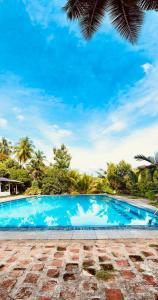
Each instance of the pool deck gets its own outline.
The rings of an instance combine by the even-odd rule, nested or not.
[[[94,229],[66,230],[19,230],[21,231],[15,230],[10,230],[6,231],[0,230],[0,240],[96,240],[109,239],[107,240],[114,239],[153,239],[158,238],[158,229],[138,229],[128,228],[123,229],[119,228],[120,229]],[[124,196],[115,196],[114,198],[124,201],[139,207],[151,209],[156,211],[156,208],[150,205],[148,199],[129,199]],[[25,197],[21,195],[19,196],[0,198],[0,202],[5,202],[7,201],[20,199]]]
[[[0,300],[15,300],[19,299],[34,300],[158,300],[158,239],[150,240],[141,239],[137,244],[135,240],[96,240],[91,241],[87,240],[81,241],[4,241],[0,243]]]

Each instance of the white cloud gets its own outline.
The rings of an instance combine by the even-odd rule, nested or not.
[[[51,125],[50,125],[45,122],[38,120],[37,128],[39,129],[41,137],[43,137],[49,144],[50,142],[50,146],[57,146],[64,142],[65,140],[73,135],[72,131],[64,128],[62,128],[55,124]]]
[[[156,137],[158,130],[158,124],[153,126],[142,129],[136,130],[127,136],[119,139],[108,138],[104,140],[99,139],[88,148],[84,147],[72,147],[70,148],[72,156],[72,167],[77,168],[83,171],[88,171],[92,173],[100,168],[106,167],[106,162],[112,161],[116,163],[123,159],[129,162],[134,166],[138,166],[138,162],[135,161],[134,156],[137,154],[143,153],[145,155],[150,155],[158,150],[157,142]]]
[[[17,107],[15,107],[17,106],[13,107],[13,111],[17,113],[20,113],[21,110]]]
[[[70,22],[67,18],[66,14],[62,8],[63,8],[66,2],[67,1],[59,0],[55,0],[51,1],[47,0],[23,0],[24,5],[32,23],[35,24],[40,24],[43,29],[44,29],[48,28],[54,21],[58,26],[62,27],[66,27],[68,28],[70,32],[74,32],[77,36],[81,36],[80,33],[79,26],[78,28],[77,22]],[[54,38],[53,34],[52,37]]]
[[[125,129],[127,125],[125,121],[118,120],[116,119],[117,120],[112,120],[111,124],[104,129],[103,129],[102,133],[105,134],[115,133],[121,131]]]
[[[113,117],[115,116],[121,120],[125,117],[133,120],[140,118],[144,118],[144,116],[150,116],[150,117],[154,116],[158,114],[158,63],[154,65],[153,65],[151,70],[143,79],[139,81],[131,88],[125,94],[123,91],[119,97],[120,101],[120,104],[116,110],[112,113]]]
[[[8,123],[8,121],[4,118],[0,118],[0,128],[6,127]]]
[[[21,114],[20,114],[16,116],[16,119],[20,121],[23,121],[24,120],[24,116]]]
[[[39,23],[45,28],[48,26],[49,22],[53,21],[52,20],[53,12],[53,5],[52,1],[48,1],[42,0],[43,1],[35,0],[23,0],[24,5],[25,3],[26,10],[28,13],[32,22],[35,23]]]
[[[152,64],[148,63],[146,63],[141,66],[143,69],[146,75],[151,69],[152,67]]]
[[[40,137],[34,137],[33,140],[35,144],[36,148],[42,150],[45,154],[47,158],[47,163],[53,161],[53,147],[57,147],[64,143],[67,145],[68,145],[69,138],[73,137],[73,132],[64,128],[62,128],[57,125],[50,125],[39,120],[37,121],[41,124],[38,124],[38,129],[40,132]]]

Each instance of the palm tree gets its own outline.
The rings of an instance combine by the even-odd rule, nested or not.
[[[70,170],[69,172],[69,176],[71,184],[71,192],[74,191],[82,194],[86,194],[87,193],[91,190],[93,181],[93,177],[89,175],[85,174],[81,174],[76,170]]]
[[[18,160],[20,164],[24,164],[32,157],[33,151],[34,146],[33,143],[28,137],[23,137],[25,138],[21,138],[18,143],[15,147],[15,153]]]
[[[37,150],[34,154],[33,158],[32,158],[27,167],[29,172],[32,176],[34,180],[38,179],[41,175],[43,171],[43,167],[45,166],[44,163],[44,159],[45,161],[46,157],[43,152],[44,151]]]
[[[70,166],[71,159],[71,155],[69,154],[68,150],[64,144],[63,144],[58,148],[53,148],[54,159],[55,163],[54,166],[55,166],[60,169],[63,169],[68,170]]]
[[[148,156],[148,157],[142,154],[136,155],[134,158],[138,161],[144,161],[150,163],[147,165],[139,166],[138,168],[140,176],[142,176],[143,173],[143,177],[144,176],[145,176],[144,174],[147,174],[145,175],[149,178],[152,178],[153,179],[155,173],[155,176],[158,170],[158,152],[153,156]],[[144,173],[144,171],[148,171],[146,172]]]
[[[102,169],[100,169],[96,172],[99,178],[103,178],[102,179],[107,177],[107,171],[101,168]]]
[[[43,165],[44,163],[44,159],[45,161],[46,157],[43,152],[44,151],[38,150],[34,153],[34,159],[38,165]]]
[[[134,43],[137,41],[138,35],[142,25],[144,17],[144,12],[147,10],[158,10],[158,0],[67,0],[64,10],[66,11],[67,15],[70,20],[75,19],[79,19],[81,30],[86,39],[90,39],[93,33],[97,31],[102,21],[105,14],[109,12],[113,26],[118,30],[121,35],[132,43]]]
[[[4,155],[9,156],[11,153],[12,151],[11,148],[12,150],[11,146],[11,142],[6,139],[7,138],[2,137],[1,141],[0,142],[0,153]]]
[[[158,152],[153,156],[148,156],[148,157],[144,155],[140,154],[141,155],[136,155],[134,158],[138,161],[144,161],[149,163],[151,164],[145,167],[149,168],[153,168],[153,167],[157,169],[158,169]]]
[[[85,194],[89,192],[90,189],[91,191],[91,187],[93,182],[93,177],[89,175],[86,174],[82,174],[77,182],[77,191],[82,194]]]

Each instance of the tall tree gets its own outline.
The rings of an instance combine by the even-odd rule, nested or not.
[[[136,180],[136,176],[132,169],[131,165],[122,160],[118,164],[110,163],[107,164],[107,178],[109,181],[111,187],[117,191],[124,192],[129,191],[132,185]]]
[[[44,151],[38,150],[34,153],[34,160],[35,160],[37,164],[42,165],[44,164],[44,159],[45,161],[46,157],[43,152]]]
[[[147,10],[158,10],[158,0],[68,0],[64,8],[66,12],[69,19],[79,19],[79,21],[83,35],[88,39],[93,35],[93,33],[97,31],[103,20],[104,14],[109,13],[113,25],[118,31],[121,35],[132,43],[135,43],[137,40],[140,29],[141,29],[144,17],[144,12]]]
[[[82,174],[78,180],[77,183],[77,191],[82,194],[86,194],[87,193],[91,190],[93,181],[93,177],[89,175],[86,174]]]
[[[15,147],[15,153],[18,160],[21,165],[26,163],[29,159],[31,159],[34,149],[34,147],[33,142],[27,137],[23,137],[25,138],[21,138],[18,143]]]
[[[69,169],[71,160],[71,156],[68,151],[65,145],[63,143],[60,148],[54,148],[53,151],[54,155],[54,159],[55,163],[54,166],[60,169],[67,170]]]
[[[2,137],[1,141],[0,142],[0,153],[7,156],[8,157],[11,153],[12,151],[11,142],[6,139],[7,138]]]
[[[38,150],[34,153],[34,154],[28,165],[28,170],[29,172],[32,176],[34,180],[39,179],[41,176],[43,172],[43,168],[45,165],[44,166],[44,161],[46,158],[46,157],[42,151]]]

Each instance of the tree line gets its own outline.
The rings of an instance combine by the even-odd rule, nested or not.
[[[5,177],[21,181],[20,192],[31,195],[44,194],[48,195],[53,194],[62,194],[66,193],[73,194],[97,194],[101,193],[116,194],[125,194],[140,197],[145,197],[153,200],[157,200],[158,188],[158,153],[153,157],[147,157],[143,155],[136,155],[135,159],[139,161],[149,162],[147,165],[143,165],[137,168],[134,168],[128,163],[123,160],[116,164],[112,162],[107,163],[107,168],[96,171],[96,175],[90,175],[85,173],[81,173],[77,170],[71,169],[71,156],[67,148],[64,144],[57,148],[53,148],[52,153],[52,163],[47,163],[45,154],[40,150],[36,149],[31,139],[27,137],[22,138],[13,146],[11,142],[4,138],[0,139],[0,177]]]

